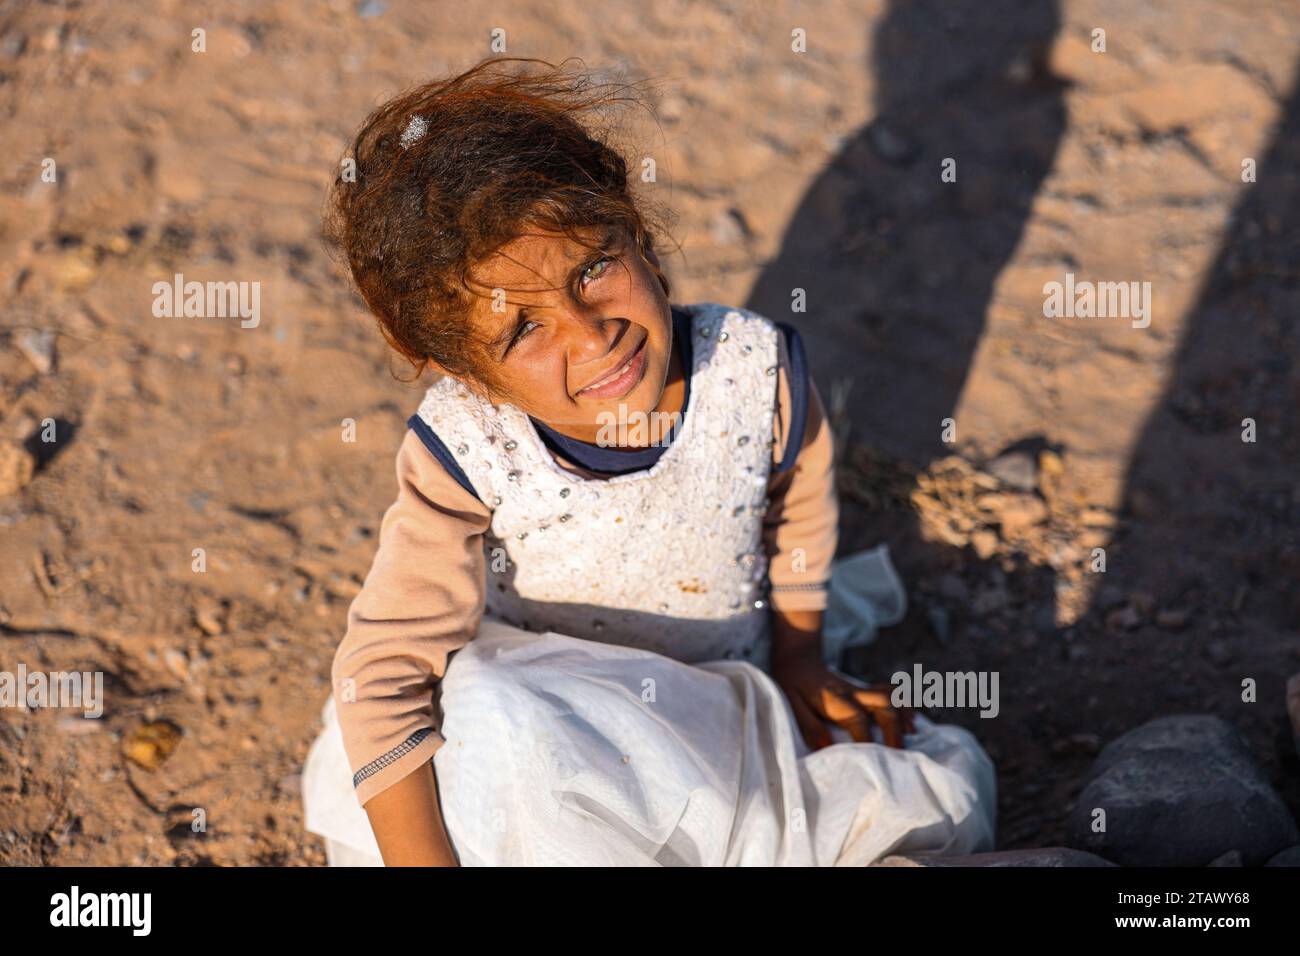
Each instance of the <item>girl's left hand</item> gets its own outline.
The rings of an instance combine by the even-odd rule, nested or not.
[[[803,652],[783,655],[773,660],[771,670],[773,678],[787,695],[804,739],[813,751],[832,744],[830,733],[823,720],[847,731],[856,743],[872,743],[871,728],[873,723],[880,725],[886,746],[903,748],[903,734],[915,732],[913,709],[906,707],[895,708],[891,701],[892,684],[878,684],[865,688],[854,685],[826,666],[819,653]]]

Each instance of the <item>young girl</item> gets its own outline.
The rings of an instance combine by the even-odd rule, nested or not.
[[[333,693],[304,774],[306,817],[334,864],[865,865],[893,852],[962,854],[993,849],[993,765],[970,733],[890,706],[888,685],[866,688],[827,666],[822,636],[838,521],[830,431],[795,329],[750,311],[708,303],[673,307],[644,202],[631,193],[627,163],[583,120],[616,101],[580,73],[536,61],[494,58],[451,80],[421,86],[379,107],[352,144],[356,175],[336,182],[327,229],[391,347],[418,367],[438,372],[397,455],[399,495],[384,517],[377,554],[332,665]]]

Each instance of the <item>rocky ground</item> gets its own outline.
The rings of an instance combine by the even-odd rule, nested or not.
[[[107,676],[104,718],[0,709],[0,863],[321,864],[323,848],[303,831],[298,777],[326,695],[330,657],[373,552],[378,522],[393,493],[392,456],[423,385],[396,382],[382,344],[316,239],[321,197],[353,125],[387,92],[477,61],[500,26],[513,54],[581,58],[610,76],[655,80],[657,124],[632,111],[620,132],[633,156],[655,157],[660,179],[647,189],[678,214],[666,263],[677,301],[735,302],[799,325],[839,435],[844,554],[887,540],[912,596],[909,617],[850,662],[876,678],[906,668],[999,670],[1003,703],[997,719],[939,711],[978,733],[999,766],[1000,850],[1068,846],[1115,862],[1262,863],[1296,841],[1300,772],[1284,684],[1300,667],[1300,431],[1295,420],[1300,299],[1300,5],[1291,0],[1247,4],[1184,0],[735,3],[418,5],[375,2],[238,2],[208,7],[160,0],[134,6],[14,3],[0,11],[0,98],[6,143],[0,225],[0,670],[100,670]],[[1044,318],[1042,286],[1068,272],[1094,281],[1150,281],[1152,322]],[[262,322],[154,318],[152,285],[180,273],[195,280],[260,281]],[[1113,827],[1108,841],[1081,826],[1099,801],[1151,826]],[[1154,825],[1166,807],[1187,825],[1170,834]],[[807,31],[808,53],[790,51],[793,28]],[[792,289],[805,290],[808,311],[791,314]],[[356,421],[356,442],[339,440],[343,419]],[[956,160],[956,183],[939,176],[945,158]],[[193,29],[205,29],[206,52],[192,51]],[[1057,849],[1037,862],[1083,860]]]

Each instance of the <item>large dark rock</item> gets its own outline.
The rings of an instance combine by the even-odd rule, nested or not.
[[[1116,739],[1100,753],[1067,819],[1067,845],[1128,866],[1204,866],[1236,849],[1247,866],[1258,865],[1298,840],[1296,822],[1255,761],[1243,736],[1228,722],[1209,715],[1182,715],[1156,719]],[[1093,832],[1093,814],[1097,807],[1105,811],[1105,832]]]
[[[1300,846],[1294,846],[1282,851],[1271,858],[1264,864],[1267,867],[1300,867]]]
[[[890,856],[872,865],[888,867],[1107,867],[1116,865],[1095,855],[1064,847],[1048,847],[1005,851],[990,852],[961,856]]]

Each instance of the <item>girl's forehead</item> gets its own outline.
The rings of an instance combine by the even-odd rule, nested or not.
[[[475,284],[488,289],[502,288],[508,293],[564,289],[572,271],[592,256],[594,248],[607,247],[619,234],[614,227],[588,227],[574,230],[589,246],[562,233],[536,231],[516,237],[487,258],[474,266],[472,273]]]

